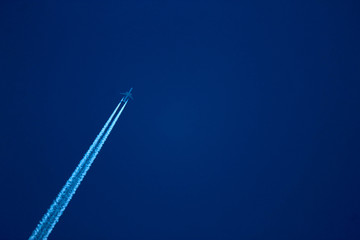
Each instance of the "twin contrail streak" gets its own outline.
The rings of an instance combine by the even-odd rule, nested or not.
[[[110,134],[117,121],[125,107],[131,94],[131,89],[121,100],[111,115],[82,159],[52,204],[30,237],[29,240],[47,239],[49,235],[58,221],[71,199],[74,194],[91,166],[97,155],[100,151],[107,138]],[[122,102],[125,104],[120,108]]]

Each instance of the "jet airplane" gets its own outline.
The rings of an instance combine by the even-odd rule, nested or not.
[[[133,88],[131,88],[128,92],[122,93],[120,94],[126,96],[124,97],[123,98],[124,103],[125,102],[129,100],[129,98],[133,100],[133,97],[131,92]]]

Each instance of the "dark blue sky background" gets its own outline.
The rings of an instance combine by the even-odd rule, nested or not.
[[[360,239],[360,112],[360,24],[360,4],[356,1],[304,1],[38,1],[36,5],[27,1],[2,1],[0,5],[0,78],[1,133],[0,144],[0,239],[27,239],[121,98],[119,93],[134,87],[134,101],[130,102],[88,174],[49,239],[202,239],[351,240]]]

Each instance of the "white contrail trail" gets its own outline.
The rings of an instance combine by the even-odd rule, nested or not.
[[[64,194],[67,193],[73,184],[74,180],[80,171],[85,162],[89,157],[92,153],[95,147],[102,137],[117,111],[123,99],[122,99],[113,112],[90,147],[67,182],[60,192],[55,200],[33,233],[30,239],[43,239],[42,235],[46,233],[47,229],[51,228],[49,224],[53,223],[52,218],[57,215],[60,202],[63,198]],[[55,225],[56,223],[52,224]]]
[[[99,153],[107,138],[110,134],[113,128],[121,114],[126,105],[128,101],[127,99],[122,107],[118,113],[114,120],[109,127],[109,128],[104,135],[104,137],[100,139],[100,141],[99,143],[94,150],[94,152],[89,160],[84,166],[85,170],[81,172],[80,181],[77,182],[76,189],[86,174],[97,155]]]
[[[73,173],[64,186],[38,225],[28,240],[43,239],[47,239],[47,238],[58,221],[72,197],[75,193],[80,184],[100,150],[120,116],[128,101],[126,100],[120,110],[117,114],[114,120],[113,119],[124,98],[123,98],[109,118],[89,149],[84,156]]]

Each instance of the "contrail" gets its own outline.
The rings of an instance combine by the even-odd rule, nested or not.
[[[96,146],[103,136],[106,130],[111,122],[119,107],[121,103],[120,102],[96,138],[71,176],[68,180],[47,212],[33,233],[30,239],[46,239],[51,232],[57,222],[65,209],[68,203],[71,199],[77,188],[78,184],[76,184],[79,180],[78,176],[82,171],[86,162],[93,157],[93,152]]]
[[[123,95],[127,97],[122,98],[120,102],[117,106],[86,153],[83,158],[78,165],[75,170],[62,189],[34,231],[28,240],[46,239],[49,235],[61,216],[72,197],[75,193],[80,184],[102,147],[117,121],[125,107],[131,94],[131,90]],[[125,103],[117,114],[118,109],[123,101]],[[115,120],[113,120],[115,113],[116,115]]]

